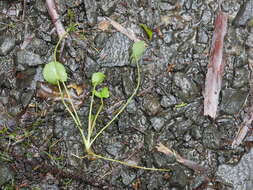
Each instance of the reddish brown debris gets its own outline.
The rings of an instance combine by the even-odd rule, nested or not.
[[[210,61],[208,65],[208,70],[206,76],[205,86],[204,99],[204,115],[208,115],[213,118],[215,118],[217,110],[220,90],[221,90],[222,77],[224,69],[225,63],[223,58],[223,54],[224,38],[226,34],[227,28],[227,22],[228,18],[227,14],[221,11],[218,11],[215,21],[214,25],[215,29],[212,41],[212,45],[210,53]]]
[[[60,17],[57,11],[57,6],[56,8],[55,0],[46,0],[46,6],[48,10],[48,12],[56,29],[57,33],[59,38],[62,38],[66,33],[66,32],[61,21],[60,22]]]
[[[59,101],[61,100],[61,96],[57,86],[52,85],[45,82],[39,82],[38,80],[36,87],[36,96],[43,99],[55,101]],[[84,102],[87,98],[88,96],[87,85],[85,84],[78,85],[74,84],[70,84],[68,87],[70,91],[70,95],[76,108],[79,108]],[[68,101],[67,95],[64,90],[63,92],[63,96],[66,102],[67,101]]]

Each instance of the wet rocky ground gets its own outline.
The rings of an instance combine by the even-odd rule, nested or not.
[[[96,153],[112,158],[148,167],[165,168],[171,169],[171,172],[158,172],[141,170],[98,159],[77,158],[85,155],[80,135],[73,121],[59,100],[59,96],[49,92],[41,96],[40,90],[45,87],[50,89],[43,81],[42,72],[43,66],[51,60],[58,38],[43,0],[26,0],[25,7],[23,1],[7,1],[0,1],[0,188],[5,189],[35,190],[40,189],[106,189],[163,190],[192,190],[196,189],[246,190],[253,189],[251,165],[252,159],[252,138],[248,137],[244,143],[235,149],[231,149],[231,143],[242,121],[251,102],[250,71],[247,59],[247,48],[246,43],[251,27],[248,23],[252,16],[253,0],[228,0],[221,3],[221,9],[229,14],[229,24],[224,46],[226,63],[217,118],[213,120],[203,115],[203,87],[209,59],[209,53],[214,27],[213,23],[218,6],[218,2],[214,0],[64,0],[56,0],[62,23],[68,28],[78,24],[71,33],[58,59],[66,66],[69,77],[69,84],[76,84],[82,87],[82,96],[77,91],[76,87],[72,89],[84,127],[86,126],[89,105],[90,79],[93,72],[102,71],[107,75],[106,82],[111,92],[110,98],[105,101],[105,108],[99,120],[101,126],[110,120],[119,107],[131,94],[136,83],[136,67],[130,63],[130,50],[133,43],[130,39],[110,26],[103,26],[104,17],[109,17],[131,30],[140,38],[148,42],[148,48],[141,61],[141,85],[138,94],[127,108],[112,125],[95,143],[93,148]],[[206,178],[179,163],[173,158],[158,152],[154,147],[160,142],[176,151],[183,157],[207,168],[209,183],[205,183]],[[154,32],[150,41],[139,24],[145,24]]]

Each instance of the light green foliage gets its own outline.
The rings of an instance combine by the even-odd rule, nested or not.
[[[77,24],[71,24],[73,23],[69,24],[68,29],[67,27],[67,32],[74,32],[78,30],[78,28],[77,28],[79,24],[75,23]]]
[[[174,106],[176,107],[174,108],[179,108],[183,107],[187,105],[188,104],[183,102]]]
[[[99,130],[95,130],[96,128],[97,120],[99,115],[103,109],[104,105],[103,99],[109,97],[110,95],[108,87],[105,87],[100,90],[96,90],[97,86],[101,84],[105,79],[105,74],[101,72],[97,72],[93,74],[91,80],[93,87],[90,102],[89,114],[88,119],[87,133],[84,132],[80,119],[73,102],[67,87],[64,82],[67,81],[67,74],[65,69],[63,65],[57,61],[56,57],[57,49],[61,41],[65,36],[68,32],[58,41],[54,51],[54,57],[55,61],[50,62],[44,67],[43,72],[44,79],[48,82],[52,84],[57,84],[59,91],[61,95],[61,99],[65,107],[71,116],[75,123],[77,128],[79,131],[82,138],[85,149],[88,156],[95,157],[110,161],[119,163],[136,168],[148,170],[159,171],[169,171],[166,169],[160,169],[143,167],[131,164],[121,161],[104,157],[94,153],[92,149],[92,145],[96,140],[118,117],[125,109],[130,103],[134,97],[136,95],[140,85],[140,68],[138,62],[142,56],[145,51],[147,46],[144,41],[139,41],[134,43],[132,49],[131,59],[136,63],[137,69],[137,84],[131,96],[127,99],[126,103],[122,106],[107,124]],[[95,97],[100,98],[101,103],[98,109],[94,115],[93,112],[93,108]],[[62,87],[63,87],[66,93],[68,101],[68,105],[65,99]],[[69,27],[67,31],[73,30],[75,26],[74,24],[73,26]],[[50,151],[48,155],[54,160],[57,160],[58,158],[51,157]]]
[[[147,47],[147,43],[146,45],[145,41],[138,41],[134,43],[132,49],[132,53],[131,58],[135,60],[134,61],[138,62],[144,53]]]
[[[140,24],[140,27],[142,27],[144,31],[145,31],[147,35],[149,40],[152,40],[153,32],[148,26],[144,24]]]
[[[50,83],[55,85],[56,84],[59,82],[63,82],[67,81],[67,74],[65,68],[61,63],[56,61],[53,61],[47,64],[46,64],[43,70],[43,76],[46,81]]]
[[[104,87],[104,88],[101,89],[103,90],[97,91],[95,89],[95,96],[99,97],[100,98],[108,98],[109,96],[109,92],[108,87]]]
[[[100,84],[104,81],[105,78],[105,74],[101,72],[95,72],[97,73],[93,73],[92,78],[92,85],[95,86],[99,85]]]

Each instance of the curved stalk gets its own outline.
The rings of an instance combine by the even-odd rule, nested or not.
[[[105,160],[119,163],[123,165],[129,166],[135,168],[146,170],[156,171],[160,171],[167,172],[172,170],[160,168],[151,168],[140,166],[133,164],[128,163],[123,161],[113,159],[104,157],[100,155],[98,155],[94,153],[92,153],[92,156],[94,156],[101,159]]]
[[[96,124],[96,119],[97,121],[98,116],[101,112],[103,108],[104,104],[103,102],[103,98],[101,98],[101,104],[92,122],[91,133],[91,135]]]
[[[80,120],[78,123],[79,118],[77,119],[70,109],[68,105],[66,103],[64,99],[63,94],[59,81],[58,80],[57,85],[61,96],[61,100],[67,110],[71,116],[80,132],[83,140],[83,142],[85,145],[86,147],[87,143],[87,139],[85,137],[83,130],[81,129],[81,125],[79,125],[80,123],[79,124]],[[67,94],[68,91],[67,88],[66,90],[65,88]],[[70,100],[71,102],[71,99]]]
[[[68,97],[68,99],[74,112],[75,116],[76,120],[77,118],[78,124],[81,128],[81,126],[82,125],[80,119],[76,110],[73,103],[72,99],[66,86],[64,82],[62,82],[63,85],[65,90]]]
[[[87,139],[89,144],[89,148],[91,146],[90,139],[91,138],[92,124],[93,123],[92,120],[92,110],[94,101],[95,91],[96,86],[94,85],[92,90],[92,94],[91,99],[89,111],[88,122],[88,135]]]
[[[57,59],[56,56],[58,47],[63,39],[67,34],[69,32],[65,32],[64,35],[62,35],[60,39],[58,41],[55,47],[54,52],[54,60],[56,63]]]

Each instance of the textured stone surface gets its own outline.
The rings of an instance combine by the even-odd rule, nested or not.
[[[4,56],[8,54],[15,46],[15,38],[8,36],[4,36],[0,37],[0,56]]]
[[[253,189],[253,166],[252,162],[253,158],[253,149],[251,149],[251,151],[243,156],[238,165],[234,166],[226,165],[220,165],[218,168],[217,175],[219,176],[228,183],[233,184],[234,188],[233,190],[249,190]]]

